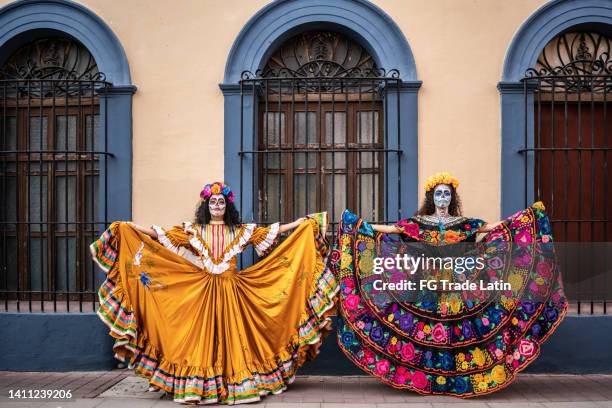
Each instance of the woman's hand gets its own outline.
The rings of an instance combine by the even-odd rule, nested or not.
[[[486,223],[483,227],[482,226],[478,232],[480,233],[489,232],[502,223],[502,221],[500,221],[493,223],[494,224]]]
[[[481,242],[484,238],[485,234],[491,231],[496,227],[502,223],[502,221],[498,221],[498,222],[491,224],[487,223],[476,232],[476,242]]]
[[[279,228],[279,232],[282,233],[293,229],[300,225],[300,224],[306,220],[306,217],[302,217],[290,223],[281,225]]]

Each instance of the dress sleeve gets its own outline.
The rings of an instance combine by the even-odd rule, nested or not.
[[[166,230],[164,228],[154,225],[150,227],[157,233],[158,237],[158,242],[160,243],[168,249],[175,253],[180,254],[181,248],[186,248],[190,246],[189,238],[190,237],[186,230],[186,223],[181,226],[175,226],[170,229]]]
[[[405,219],[397,222],[394,226],[398,228],[402,234],[408,237],[416,240],[420,240],[420,228],[419,224],[412,219]]]
[[[279,233],[280,223],[277,222],[266,227],[256,227],[254,231],[249,240],[249,242],[254,246],[256,251],[259,256],[262,256],[266,254],[276,242],[280,234]]]

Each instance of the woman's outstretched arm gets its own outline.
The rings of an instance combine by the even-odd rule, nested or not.
[[[397,226],[393,225],[389,225],[371,224],[372,229],[378,232],[390,234],[397,234],[401,233],[401,231]]]
[[[302,217],[290,223],[280,225],[279,229],[279,233],[283,233],[285,232],[293,229],[300,225],[307,218],[303,217]]]
[[[144,227],[136,224],[132,222],[129,222],[130,225],[140,232],[141,232],[149,236],[154,239],[158,239],[158,234],[151,228]]]

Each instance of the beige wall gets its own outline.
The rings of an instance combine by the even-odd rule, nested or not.
[[[259,0],[84,0],[83,4],[99,15],[113,30],[123,45],[130,65],[133,83],[139,88],[134,97],[133,219],[142,224],[158,223],[166,226],[191,218],[201,184],[223,178],[223,97],[217,85],[222,81],[225,63],[233,41],[249,18],[269,1]],[[431,173],[443,170],[452,171],[460,180],[465,214],[491,220],[498,219],[500,204],[500,120],[499,96],[496,86],[500,79],[506,50],[518,28],[545,0],[375,0],[377,4],[397,23],[410,44],[416,61],[418,76],[424,83],[419,96],[419,184]]]

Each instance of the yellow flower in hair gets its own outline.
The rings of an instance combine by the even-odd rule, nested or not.
[[[436,187],[437,185],[442,184],[452,185],[456,190],[459,184],[459,180],[447,172],[439,172],[429,177],[426,181],[424,187],[425,191],[429,191]]]
[[[215,182],[211,188],[212,195],[213,194],[220,194],[221,192],[221,187],[217,184]]]

